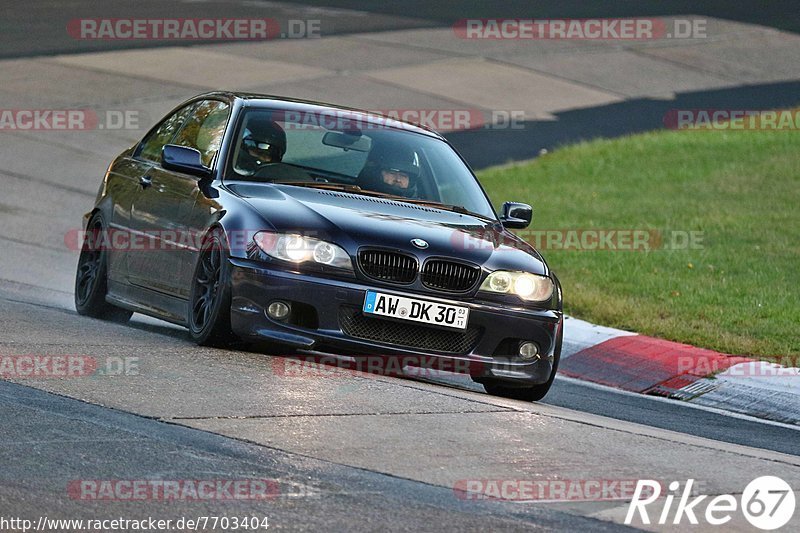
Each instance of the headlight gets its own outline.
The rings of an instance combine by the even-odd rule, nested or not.
[[[548,277],[522,272],[496,271],[488,276],[481,286],[479,290],[494,293],[509,294],[513,294],[526,301],[535,301],[539,302],[549,300],[552,296],[554,289],[553,281]]]
[[[271,257],[288,262],[297,263],[311,262],[340,269],[353,270],[352,262],[348,253],[342,248],[332,243],[297,234],[285,234],[263,231],[255,234],[254,241],[261,251]]]

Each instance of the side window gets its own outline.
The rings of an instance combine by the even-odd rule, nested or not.
[[[186,121],[172,142],[174,144],[194,148],[200,151],[203,163],[206,167],[211,165],[220,147],[229,114],[229,104],[214,100],[207,100],[199,103],[192,114]]]
[[[164,145],[169,143],[196,104],[193,103],[179,110],[165,119],[157,129],[149,134],[140,147],[139,152],[140,157],[156,162],[160,162],[161,158],[162,149]]]

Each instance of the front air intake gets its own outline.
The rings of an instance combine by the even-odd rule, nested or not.
[[[359,265],[364,274],[371,278],[382,281],[406,284],[412,283],[416,279],[418,268],[417,260],[412,256],[392,251],[376,250],[361,250],[358,255]]]
[[[480,276],[480,268],[478,267],[446,260],[433,259],[427,261],[424,265],[421,278],[423,285],[432,289],[457,292],[462,292],[471,289],[476,283]]]

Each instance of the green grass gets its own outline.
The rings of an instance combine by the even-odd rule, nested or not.
[[[488,169],[478,175],[495,203],[522,201],[534,205],[533,229],[653,229],[668,235],[671,230],[703,232],[702,249],[634,251],[541,250],[563,285],[565,312],[596,323],[730,353],[776,360],[800,354],[800,145],[800,131],[661,131],[611,140],[597,140],[560,149],[533,161]]]

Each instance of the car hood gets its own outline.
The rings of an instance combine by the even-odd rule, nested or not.
[[[263,219],[267,228],[283,232],[295,232],[336,243],[355,255],[358,249],[365,246],[385,248],[414,254],[421,260],[431,257],[451,257],[477,264],[489,270],[506,269],[524,271],[547,275],[547,266],[537,251],[521,239],[504,229],[501,224],[473,216],[394,200],[320,189],[272,184],[247,183],[228,185],[228,189],[248,203]],[[420,249],[411,243],[419,238],[429,245]]]

